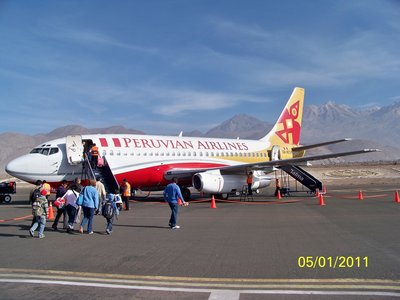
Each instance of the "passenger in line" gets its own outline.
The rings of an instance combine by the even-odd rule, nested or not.
[[[34,238],[34,234],[35,230],[39,227],[39,238],[43,238],[45,237],[44,232],[48,210],[48,201],[46,197],[47,193],[46,190],[42,189],[41,192],[40,196],[36,198],[32,205],[32,214],[35,220],[34,224],[31,227],[29,231],[30,236]]]
[[[66,205],[66,209],[68,216],[68,223],[67,232],[69,233],[73,231],[75,220],[76,222],[77,212],[78,206],[76,205],[76,201],[79,195],[79,193],[78,189],[76,185],[74,185],[69,188],[64,196],[66,200],[65,207]]]
[[[78,193],[79,194],[82,190],[83,188],[81,183],[81,179],[78,177],[77,176],[74,180],[74,181],[68,188],[68,189],[72,189]],[[79,224],[81,223],[82,215],[82,210],[80,206],[78,206],[76,212],[75,218],[75,222],[73,223]]]
[[[130,208],[129,204],[129,200],[131,196],[131,186],[127,179],[125,178],[122,183],[120,187],[121,190],[122,200],[124,202],[125,206],[125,210],[129,210]]]
[[[95,169],[96,169],[98,162],[99,150],[96,144],[94,143],[91,148],[90,152],[91,156],[91,160],[92,168]]]
[[[101,182],[100,177],[97,177],[96,180],[96,189],[98,193],[99,197],[99,205],[96,209],[96,215],[100,213],[101,211],[102,206],[106,200],[106,193],[105,188],[103,183]]]
[[[93,234],[93,229],[92,231],[93,223],[93,219],[95,211],[99,204],[99,199],[98,194],[96,188],[96,180],[90,180],[90,185],[85,187],[82,191],[83,195],[82,209],[83,211],[83,218],[79,231],[81,233],[83,233],[84,226],[85,226],[87,222],[87,233],[89,234]]]
[[[62,214],[63,216],[63,229],[65,229],[67,228],[66,223],[66,207],[65,205],[62,207],[57,207],[57,213],[54,221],[52,225],[53,230],[57,231],[58,229],[58,223],[61,216]],[[61,184],[57,189],[56,194],[56,199],[60,198],[64,196],[67,190],[67,181],[65,180],[63,180]]]
[[[179,210],[179,198],[182,202],[182,205],[185,206],[189,205],[189,203],[185,202],[180,189],[178,185],[177,186],[178,180],[175,176],[172,180],[173,182],[167,185],[167,186],[164,190],[163,197],[164,195],[164,201],[168,202],[169,205],[171,210],[171,214],[169,222],[169,227],[172,229],[179,229],[180,227],[177,223],[178,214]]]
[[[116,204],[116,203],[121,201],[118,189],[117,188],[114,194],[110,193],[107,195],[107,199],[103,206],[103,210],[102,213],[105,218],[106,218],[107,222],[106,229],[106,233],[110,235],[112,232],[114,217],[119,215],[119,210]],[[109,209],[112,208],[112,211]]]

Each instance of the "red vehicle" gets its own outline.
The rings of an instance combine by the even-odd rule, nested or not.
[[[7,203],[7,204],[11,202],[12,198],[10,194],[15,194],[16,192],[16,182],[14,181],[10,182],[1,182],[0,185],[0,203],[5,202],[3,203]]]

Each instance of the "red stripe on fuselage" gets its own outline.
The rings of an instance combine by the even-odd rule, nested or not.
[[[100,144],[102,147],[108,147],[108,143],[106,139],[107,138],[99,138]]]
[[[154,189],[159,186],[162,188],[163,186],[167,185],[170,181],[165,180],[164,175],[168,170],[175,169],[188,169],[188,171],[195,169],[205,169],[204,171],[212,168],[216,168],[225,166],[227,166],[223,164],[203,163],[172,163],[167,165],[161,165],[145,168],[117,174],[115,176],[118,182],[120,183],[126,178],[133,188],[146,190],[146,186],[148,188]],[[192,186],[191,178],[186,179],[178,181],[180,185],[188,186]]]
[[[112,139],[114,143],[115,147],[121,147],[121,144],[119,139],[117,138],[112,138]]]

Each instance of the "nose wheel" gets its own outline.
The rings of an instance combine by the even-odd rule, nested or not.
[[[0,203],[5,202],[3,203],[9,204],[11,202],[12,198],[10,195],[0,195]]]

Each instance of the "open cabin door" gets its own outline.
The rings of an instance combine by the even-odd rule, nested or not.
[[[83,159],[83,153],[84,151],[82,141],[82,137],[79,135],[74,135],[72,136],[67,136],[66,139],[66,150],[68,159],[68,163],[72,165],[76,165],[82,163]]]

